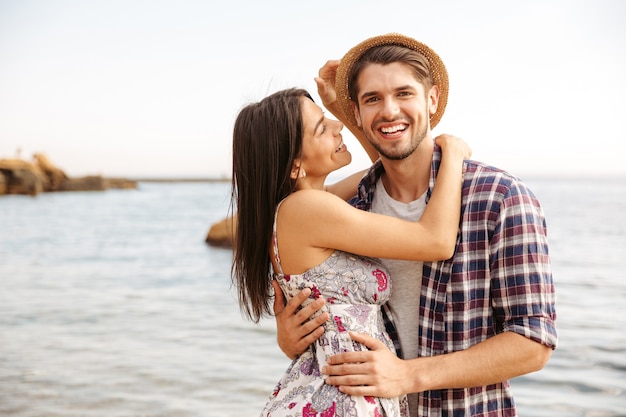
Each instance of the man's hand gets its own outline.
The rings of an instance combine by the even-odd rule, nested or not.
[[[276,319],[277,329],[277,337],[278,345],[285,355],[292,359],[303,353],[311,343],[315,342],[324,332],[322,324],[330,318],[328,312],[322,312],[315,317],[310,319],[312,315],[319,311],[325,304],[324,298],[318,298],[306,306],[299,310],[300,305],[309,298],[311,291],[308,287],[304,289],[286,304],[283,292],[276,280],[272,280],[274,288],[275,296],[273,308]]]
[[[325,378],[327,384],[339,386],[340,391],[347,394],[361,396],[395,397],[409,392],[409,387],[405,385],[409,379],[404,361],[398,358],[394,353],[390,351],[384,343],[366,334],[349,333],[352,339],[363,344],[368,347],[370,351],[350,352],[335,355],[328,358],[328,365],[323,368],[322,372],[329,377]]]
[[[548,360],[553,349],[513,332],[504,332],[489,338],[467,349],[440,355],[403,360],[399,359],[381,342],[365,334],[350,333],[352,339],[361,343],[368,347],[370,351],[343,353],[329,357],[322,371],[327,376],[326,383],[339,386],[340,391],[350,395],[361,395],[391,397],[409,393],[431,390],[474,387],[495,384],[522,375],[540,370]]]

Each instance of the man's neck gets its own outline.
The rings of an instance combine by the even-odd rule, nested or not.
[[[433,148],[432,140],[425,139],[420,145],[410,156],[402,160],[390,160],[383,157],[382,161],[385,171],[382,177],[382,182],[387,192],[394,200],[405,203],[408,203],[416,200],[425,193],[428,188],[430,179]]]

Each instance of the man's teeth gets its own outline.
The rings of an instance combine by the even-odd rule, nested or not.
[[[397,133],[395,132],[401,131],[405,129],[405,126],[403,125],[397,125],[395,126],[385,127],[381,128],[381,131],[386,134]]]

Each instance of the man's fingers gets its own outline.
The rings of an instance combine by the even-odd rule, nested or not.
[[[296,318],[299,323],[303,323],[308,320],[324,306],[325,302],[324,298],[318,298],[307,305],[301,308],[295,315]],[[322,323],[325,321],[323,319]]]
[[[304,350],[310,345],[316,341],[324,332],[324,328],[320,326],[316,328],[312,331],[302,338],[300,340],[297,344],[298,345],[298,349]]]
[[[353,340],[361,343],[367,347],[371,350],[375,350],[383,348],[388,349],[386,345],[381,341],[365,333],[361,333],[349,332],[350,335]]]
[[[372,372],[373,367],[374,355],[372,351],[362,351],[358,352],[348,352],[334,355],[327,358],[327,365],[322,368],[322,372],[326,375],[331,376],[338,376],[349,377],[368,374]],[[340,381],[334,380],[334,385],[343,385],[347,383],[345,379],[338,380]]]
[[[344,385],[347,381],[346,378],[355,376],[360,375],[365,373],[365,367],[360,363],[342,363],[342,364],[323,366],[322,371],[325,375],[339,377],[344,377],[338,380],[334,379],[335,385],[338,385],[338,382],[342,382]]]
[[[343,386],[353,386],[366,385],[371,382],[367,375],[358,375],[350,374],[352,375],[340,376],[330,376],[326,377],[326,383],[330,385]]]
[[[301,320],[300,323],[303,323],[300,328],[303,336],[312,332],[319,328],[330,318],[328,312],[322,312],[322,313],[308,321],[310,314],[306,314],[301,317],[296,316],[296,320]]]
[[[377,387],[364,385],[365,384],[360,384],[353,386],[345,385],[341,385],[338,387],[341,392],[347,395],[354,396],[381,396],[378,393]]]
[[[289,316],[293,315],[300,306],[309,296],[311,292],[311,288],[304,288],[302,291],[288,301],[285,307],[284,312]]]
[[[279,315],[285,308],[285,298],[283,293],[277,281],[273,278],[272,283],[274,291],[274,297],[273,310],[275,316]]]

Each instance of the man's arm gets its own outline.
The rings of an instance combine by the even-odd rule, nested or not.
[[[430,357],[422,357],[404,361],[399,359],[382,344],[362,335],[357,335],[354,339],[367,345],[370,351],[339,354],[328,359],[328,366],[322,370],[328,376],[327,383],[341,386],[342,391],[355,395],[395,396],[400,394],[440,389],[464,388],[489,385],[542,369],[550,358],[557,341],[556,337],[553,287],[547,248],[545,225],[541,208],[522,184],[514,183],[515,188],[510,188],[500,213],[502,226],[497,237],[498,259],[490,268],[491,280],[498,280],[497,290],[492,290],[494,313],[502,324],[502,332],[466,349]],[[527,257],[517,256],[512,259],[505,259],[507,253],[524,253]],[[515,297],[510,297],[508,289],[515,284]]]
[[[391,397],[409,393],[440,389],[473,387],[494,384],[522,375],[542,369],[552,355],[552,348],[512,332],[506,332],[497,335],[465,350],[442,355],[405,360],[399,359],[381,342],[365,334],[351,334],[353,339],[366,345],[370,351],[352,352],[335,355],[328,359],[328,366],[323,367],[323,373],[328,376],[325,383],[340,386],[340,390],[346,394]]]
[[[328,312],[322,312],[314,318],[310,318],[325,305],[325,300],[321,297],[304,307],[300,309],[301,304],[310,296],[311,290],[308,288],[303,289],[299,294],[292,298],[285,305],[285,298],[282,290],[276,280],[272,280],[274,288],[275,296],[273,308],[276,319],[278,345],[285,355],[292,359],[303,353],[311,343],[315,342],[324,332],[322,324],[330,318]]]

